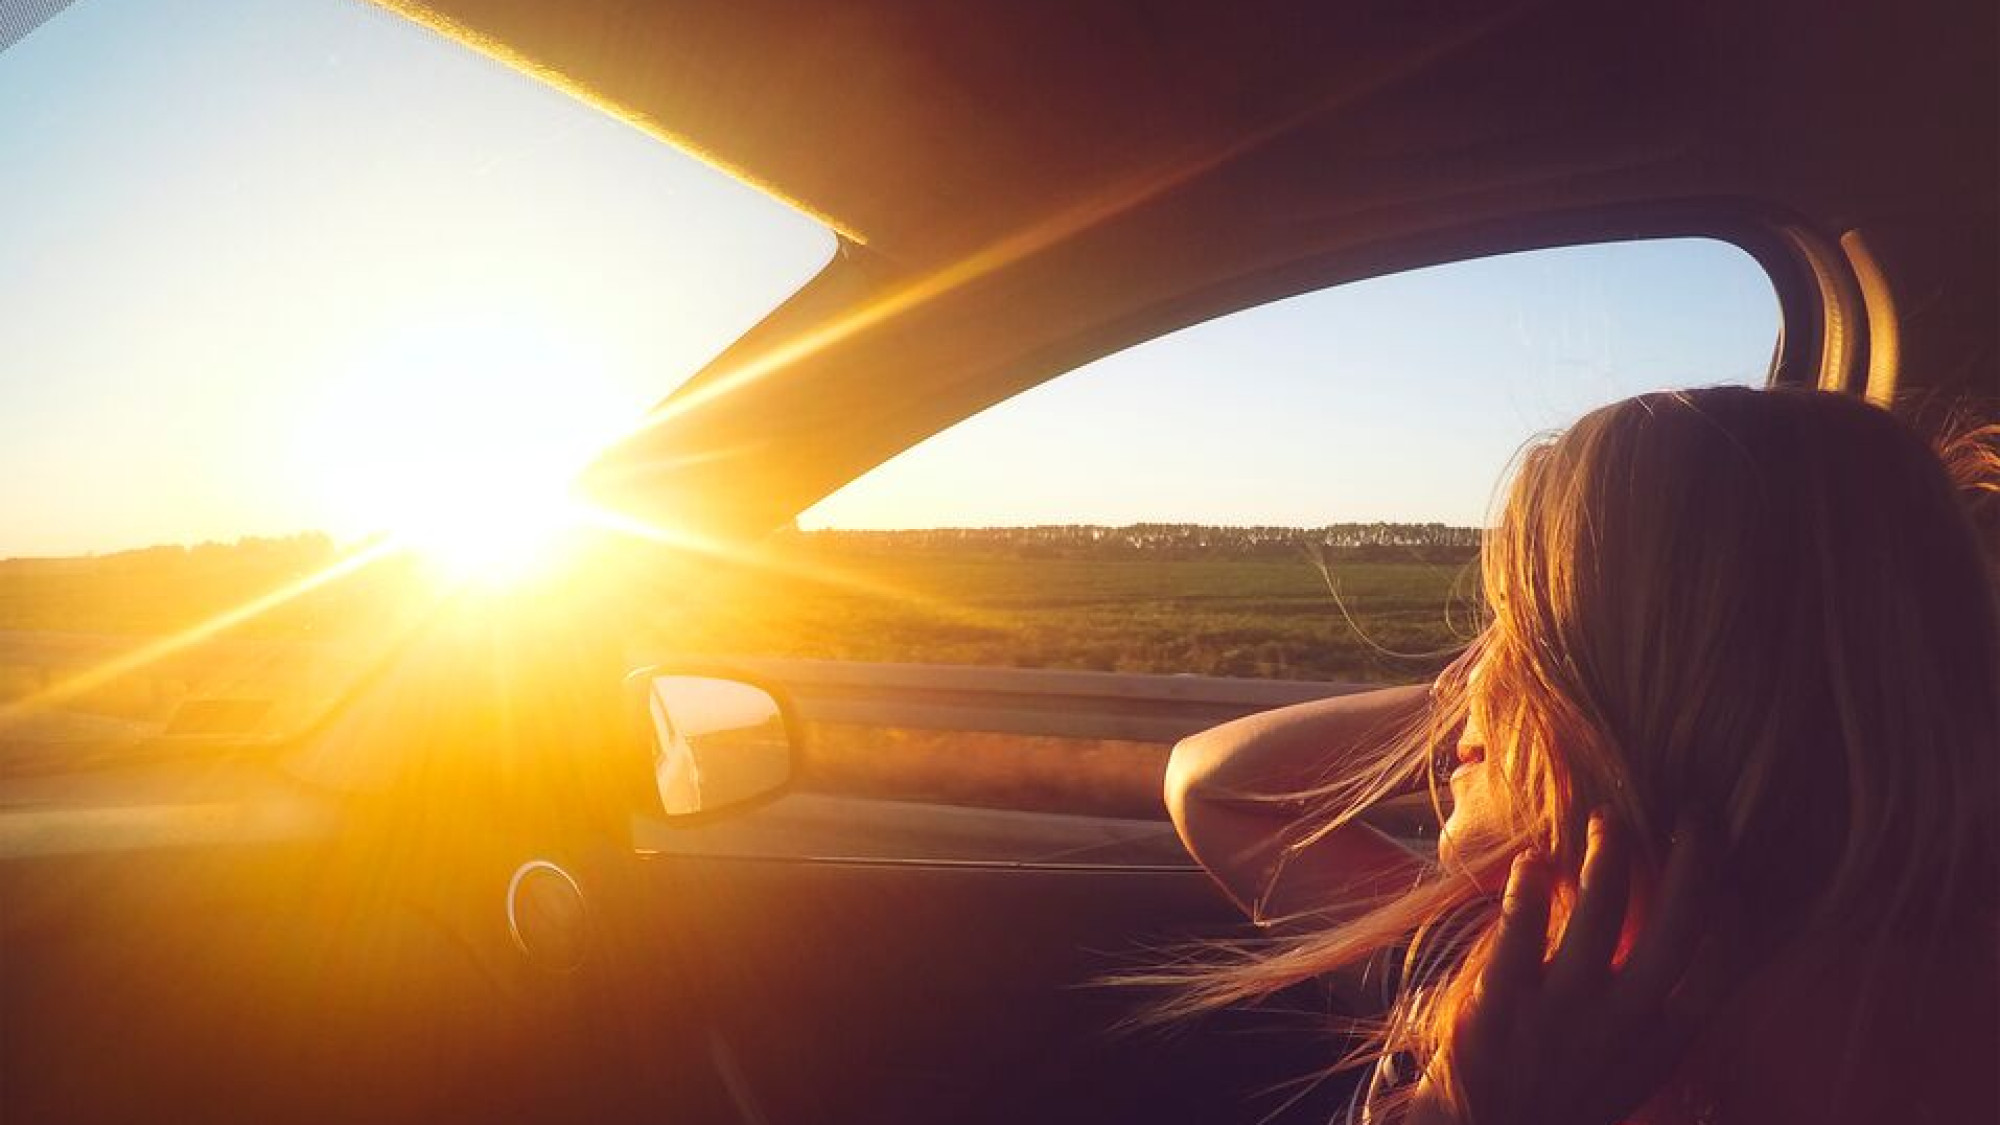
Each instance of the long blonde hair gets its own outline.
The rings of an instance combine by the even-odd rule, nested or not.
[[[1558,923],[1581,860],[1587,815],[1602,808],[1627,827],[1637,851],[1637,916],[1677,819],[1692,812],[1709,822],[1736,909],[1733,953],[1750,965],[1832,949],[1898,949],[1993,922],[2000,879],[2000,626],[1981,550],[1939,454],[1887,412],[1845,395],[1721,388],[1641,396],[1600,409],[1524,455],[1481,559],[1490,622],[1463,658],[1439,679],[1428,727],[1314,792],[1302,843],[1344,825],[1376,798],[1422,774],[1476,705],[1486,731],[1493,796],[1508,830],[1482,847],[1461,850],[1407,893],[1347,920],[1234,953],[1221,964],[1155,978],[1184,986],[1169,1007],[1183,1013],[1258,998],[1394,947],[1406,950],[1400,999],[1352,1063],[1402,1057],[1449,1088],[1448,1032],[1490,948],[1505,865],[1523,847],[1544,852],[1571,880],[1558,894]]]

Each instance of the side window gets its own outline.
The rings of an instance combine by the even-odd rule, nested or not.
[[[1477,543],[1508,465],[1526,442],[1610,401],[1653,389],[1765,381],[1779,331],[1777,304],[1766,275],[1746,253],[1723,242],[1690,239],[1591,245],[1473,260],[1336,287],[1222,316],[1111,355],[1001,404],[903,453],[802,514],[784,547],[827,581],[766,603],[756,635],[733,638],[772,656],[899,666],[842,671],[816,664],[787,667],[798,683],[844,676],[906,702],[842,712],[852,722],[821,741],[823,775],[845,783],[925,785],[912,763],[957,716],[948,756],[974,773],[979,740],[1059,735],[1165,746],[1177,737],[1166,698],[1195,689],[1185,680],[1170,690],[1143,674],[1287,681],[1250,690],[1210,684],[1203,691],[1272,702],[1332,685],[1402,683],[1430,677],[1477,628]],[[1126,696],[1122,725],[1115,706],[1038,725],[1029,708],[1061,708],[1070,691]],[[1092,754],[1070,746],[1050,787],[1088,783]],[[1001,757],[985,781],[960,781],[967,792],[1024,777],[1016,759]],[[1040,676],[982,674],[959,667],[1042,670]],[[891,729],[904,713],[934,733]]]

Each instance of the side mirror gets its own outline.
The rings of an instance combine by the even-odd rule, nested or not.
[[[633,699],[635,724],[649,735],[653,777],[662,812],[669,818],[693,817],[747,804],[779,794],[791,780],[795,764],[794,724],[787,708],[771,691],[743,680],[724,676],[688,674],[669,668],[651,668],[634,673],[626,680]]]

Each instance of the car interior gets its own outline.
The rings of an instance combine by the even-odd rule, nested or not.
[[[866,712],[859,689],[777,661],[632,663],[591,632],[620,596],[609,578],[583,610],[495,617],[458,605],[380,654],[326,715],[279,740],[186,733],[105,759],[9,750],[0,784],[0,1120],[15,1121],[1051,1122],[1328,1120],[1346,1103],[1354,1078],[1321,1075],[1345,1048],[1323,1018],[1358,1002],[1350,981],[1165,1031],[1131,1026],[1146,998],[1102,980],[1188,940],[1245,938],[1256,932],[1158,819],[874,810],[863,834],[840,802],[779,801],[807,743],[806,720]],[[707,543],[754,543],[897,454],[1083,364],[1216,317],[1331,286],[1519,250],[1701,237],[1738,246],[1768,275],[1782,324],[1767,381],[1861,394],[1924,419],[1937,403],[1999,395],[2000,16],[1989,2],[1818,5],[1789,0],[1637,6],[1537,0],[1493,4],[907,3],[381,0],[379,13],[520,72],[768,194],[835,232],[832,262],[724,349],[590,466],[584,485],[623,511]],[[1012,731],[1171,742],[1217,722],[1338,691],[1216,686],[1104,703],[1089,673],[1017,672],[1014,679],[908,684],[939,730],[1004,688]],[[1430,808],[1385,809],[1380,826],[1421,841]]]

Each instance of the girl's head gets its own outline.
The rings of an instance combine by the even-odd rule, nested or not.
[[[1447,711],[1468,713],[1448,854],[1476,863],[1479,853],[1533,846],[1575,865],[1588,812],[1602,807],[1658,853],[1678,817],[1696,815],[1721,839],[1746,941],[1778,944],[1801,936],[1865,938],[1990,908],[2000,755],[2000,654],[1990,582],[1954,486],[1933,450],[1886,412],[1843,394],[1723,388],[1642,396],[1600,409],[1525,457],[1482,559],[1491,624],[1440,693]]]
[[[1991,580],[1955,487],[1937,453],[1888,413],[1847,395],[1721,388],[1642,396],[1601,409],[1525,455],[1481,558],[1490,624],[1437,684],[1430,728],[1355,776],[1333,780],[1308,838],[1337,828],[1375,797],[1429,768],[1438,750],[1457,763],[1438,871],[1410,893],[1204,977],[1185,1008],[1262,995],[1394,945],[1408,947],[1404,995],[1378,1048],[1430,1065],[1490,946],[1506,866],[1523,847],[1541,850],[1574,878],[1590,813],[1600,808],[1623,825],[1637,852],[1633,920],[1643,921],[1649,884],[1679,820],[1704,823],[1732,905],[1733,954],[1754,964],[1780,953],[1867,951],[1993,920],[2000,795],[2000,635]]]

